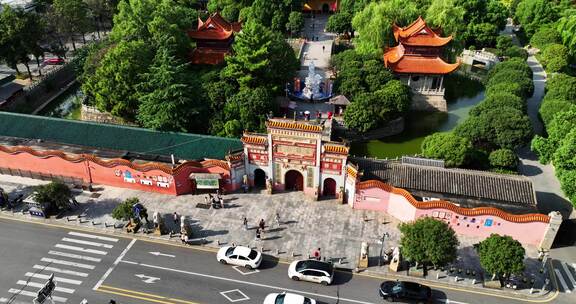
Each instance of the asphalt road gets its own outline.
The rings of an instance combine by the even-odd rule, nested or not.
[[[272,259],[266,259],[258,271],[251,271],[217,263],[213,250],[196,247],[187,248],[120,237],[10,220],[0,219],[0,289],[0,302],[21,303],[31,303],[32,296],[50,273],[56,273],[58,290],[54,292],[55,303],[79,303],[84,298],[90,303],[107,303],[111,298],[120,303],[166,303],[171,304],[238,303],[261,303],[268,293],[285,291],[297,293],[316,299],[321,303],[382,303],[376,291],[382,279],[338,271],[333,285],[327,287],[313,283],[292,281],[287,276],[288,264]],[[520,300],[474,293],[468,290],[437,288],[433,286],[435,303],[520,303]],[[562,294],[550,303],[571,303],[569,296]]]

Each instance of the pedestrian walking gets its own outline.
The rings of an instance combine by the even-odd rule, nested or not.
[[[322,46],[323,54],[325,51],[325,46]]]
[[[245,230],[248,230],[248,221],[246,217],[244,217],[243,220],[243,225]]]
[[[317,248],[314,252],[313,255],[314,259],[319,260],[321,260],[321,252],[320,254],[321,248]]]
[[[276,222],[279,227],[281,224],[280,216],[279,212],[276,212],[275,217]]]
[[[180,222],[180,218],[178,214],[176,213],[178,212],[174,212],[173,215],[173,220],[176,226],[177,227],[178,227]]]
[[[258,241],[262,240],[261,239],[261,232],[260,228],[257,228],[256,232],[256,236],[255,240]]]
[[[264,219],[261,219],[258,225],[260,230],[264,231],[265,227],[265,223]]]

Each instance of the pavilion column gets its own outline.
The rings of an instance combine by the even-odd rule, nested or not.
[[[410,86],[411,82],[412,75],[410,74],[408,77],[408,86]]]
[[[440,77],[440,81],[439,90],[442,90],[443,86],[443,80],[444,76],[443,75]]]

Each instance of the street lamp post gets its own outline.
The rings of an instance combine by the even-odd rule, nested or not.
[[[384,241],[386,237],[389,237],[389,235],[386,231],[382,236],[382,237],[380,241],[381,245],[379,257],[378,264],[378,266],[382,266],[383,255]]]

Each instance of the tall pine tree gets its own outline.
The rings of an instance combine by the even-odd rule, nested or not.
[[[185,132],[189,130],[190,126],[189,122],[193,120],[194,116],[198,116],[200,112],[199,108],[195,107],[194,91],[187,78],[187,64],[176,59],[169,49],[163,47],[158,50],[148,73],[143,76],[144,81],[140,86],[145,93],[139,98],[141,103],[138,110],[137,119],[141,125],[148,128],[165,131],[178,131]]]

